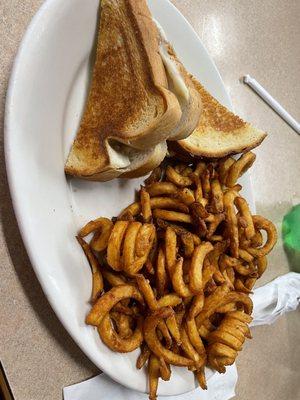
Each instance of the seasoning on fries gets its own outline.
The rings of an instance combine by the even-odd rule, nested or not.
[[[253,306],[249,295],[257,281],[267,268],[267,255],[276,244],[277,234],[274,225],[262,216],[252,215],[248,203],[240,194],[241,187],[236,180],[254,163],[255,155],[249,151],[237,160],[230,157],[208,163],[203,161],[195,163],[170,163],[155,169],[140,190],[137,201],[128,206],[116,219],[99,218],[90,222],[79,231],[77,238],[87,257],[92,271],[91,309],[86,318],[86,323],[97,327],[101,340],[113,351],[121,353],[141,349],[136,365],[139,370],[147,365],[149,381],[149,399],[156,399],[159,378],[169,381],[171,374],[171,365],[186,367],[194,374],[202,389],[206,390],[205,366],[209,366],[221,373],[226,372],[226,366],[233,364],[246,339],[251,337],[249,326]],[[90,234],[94,235],[89,243],[82,239]]]

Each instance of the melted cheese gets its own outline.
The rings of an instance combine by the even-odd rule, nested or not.
[[[179,97],[181,97],[188,101],[190,95],[188,87],[186,85],[181,73],[178,68],[176,63],[169,54],[167,48],[167,38],[165,33],[163,29],[159,23],[154,19],[153,20],[157,27],[160,34],[162,40],[159,47],[159,51],[165,67],[169,78],[172,81],[175,93]]]

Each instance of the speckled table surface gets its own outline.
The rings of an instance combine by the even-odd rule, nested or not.
[[[246,73],[253,75],[299,120],[300,85],[299,81],[300,67],[300,0],[266,0],[262,1],[220,0],[173,0],[175,4],[193,26],[216,63],[232,99],[236,112],[268,132],[268,138],[257,151],[257,160],[252,173],[253,185],[258,211],[274,221],[279,229],[283,216],[292,205],[300,202],[300,137],[249,89],[239,82],[239,78]],[[33,272],[21,239],[12,207],[6,178],[3,149],[3,133],[1,129],[0,178],[1,231],[0,236],[0,290],[1,296],[0,319],[1,323],[0,344],[0,356],[16,400],[57,400],[62,398],[62,387],[87,379],[99,372],[75,344],[59,322],[48,303]],[[300,397],[300,372],[299,368],[300,352],[299,340],[300,324],[299,312],[294,312],[281,318],[273,325],[253,329],[253,340],[248,342],[238,360],[239,379],[236,399],[294,400]],[[30,20],[41,4],[43,0],[0,0],[0,34],[1,48],[0,71],[1,127],[3,123],[5,96],[12,63],[23,34]],[[289,271],[280,239],[269,261],[270,266],[262,283]]]

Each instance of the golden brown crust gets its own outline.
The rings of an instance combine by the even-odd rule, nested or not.
[[[197,130],[205,129],[208,126],[218,131],[227,132],[231,132],[236,129],[240,129],[246,125],[246,122],[244,121],[238,116],[229,111],[226,107],[219,103],[199,82],[195,77],[191,77],[195,87],[199,93],[201,97],[203,103],[204,109]]]
[[[244,121],[238,116],[231,112],[208,93],[204,87],[192,76],[193,83],[202,98],[203,109],[198,126],[192,134],[186,139],[177,142],[178,146],[175,149],[176,152],[181,151],[193,154],[195,156],[211,158],[219,158],[224,156],[248,151],[258,146],[263,141],[267,134],[264,132],[253,127],[248,123]]]
[[[163,74],[164,68],[163,63],[158,51],[157,46],[158,48],[159,34],[155,24],[153,21],[149,8],[144,0],[127,0],[128,5],[136,26],[140,35],[141,40],[143,43],[144,49],[143,47],[145,57],[149,63],[150,69],[152,74],[152,78],[154,83],[157,87],[161,86],[166,88],[168,87],[167,78],[164,72]]]

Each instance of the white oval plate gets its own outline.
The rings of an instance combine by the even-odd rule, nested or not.
[[[88,303],[91,290],[91,280],[90,269],[74,237],[79,227],[93,217],[117,215],[121,209],[133,200],[135,190],[142,180],[122,181],[116,180],[104,184],[77,180],[67,180],[64,173],[64,162],[79,123],[87,91],[90,68],[90,56],[94,41],[99,0],[47,0],[32,21],[22,42],[14,66],[7,99],[5,125],[5,146],[8,177],[15,210],[22,236],[34,269],[48,299],[60,320],[73,338],[89,358],[102,370],[124,386],[144,392],[148,390],[145,372],[136,370],[135,362],[138,352],[127,354],[112,353],[100,340],[95,329],[85,325],[84,318],[90,307]],[[192,73],[226,106],[232,106],[216,67],[188,22],[168,0],[149,0],[149,5],[154,16],[162,26],[188,70]],[[159,395],[176,395],[195,389],[194,376],[185,369],[174,368],[170,382],[160,382]],[[244,181],[247,196],[252,204],[250,182],[247,177]]]

